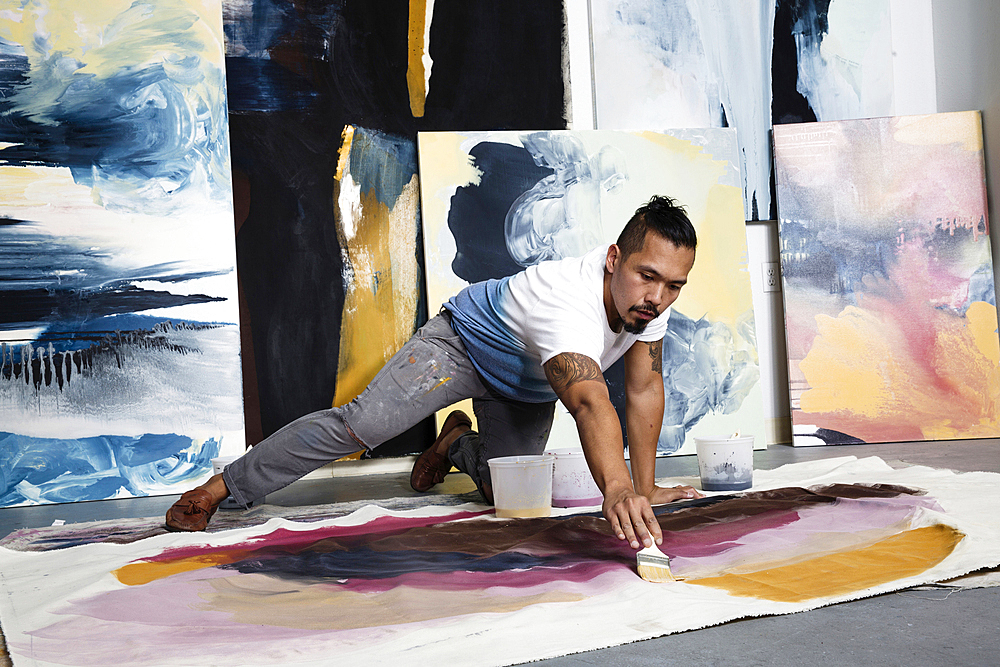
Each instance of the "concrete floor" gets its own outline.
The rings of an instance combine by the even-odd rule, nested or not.
[[[917,667],[922,666],[975,667],[1000,665],[1000,587],[968,590],[912,590],[836,605],[799,614],[742,620],[696,631],[534,663],[551,667],[676,665],[742,667],[808,665],[838,667],[848,665]],[[772,469],[787,463],[850,455],[859,457],[878,456],[892,464],[919,464],[965,471],[1000,472],[1000,440],[970,440],[962,441],[800,448],[779,445],[755,452],[756,469]],[[408,461],[380,465],[397,468],[397,472],[344,477],[304,479],[268,497],[267,503],[286,507],[416,495],[408,483]],[[0,509],[0,538],[19,528],[48,526],[58,519],[68,523],[117,518],[162,516],[177,496]],[[658,476],[697,476],[696,457],[686,456],[658,460]],[[456,472],[431,493],[454,494],[474,491],[471,479]]]

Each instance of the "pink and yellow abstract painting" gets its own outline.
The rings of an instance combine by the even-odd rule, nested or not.
[[[793,426],[796,445],[997,437],[1000,431],[1000,350],[987,207],[980,113],[970,112],[775,126],[774,138]]]

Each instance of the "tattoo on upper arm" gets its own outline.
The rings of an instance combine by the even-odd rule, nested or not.
[[[651,371],[662,373],[662,340],[646,343],[648,348],[648,352],[651,359]]]
[[[544,366],[545,375],[555,391],[559,394],[573,384],[581,381],[592,380],[598,380],[603,381],[603,376],[597,363],[588,356],[577,353],[563,353],[551,359]]]

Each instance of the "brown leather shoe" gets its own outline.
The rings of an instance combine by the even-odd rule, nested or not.
[[[218,508],[219,503],[213,504],[211,495],[203,489],[196,488],[185,492],[177,502],[169,508],[166,514],[166,526],[169,531],[202,531],[206,529],[209,520],[214,514]]]
[[[463,427],[467,430],[472,426],[471,420],[462,410],[455,410],[448,415],[436,440],[416,461],[411,473],[410,483],[412,488],[419,492],[425,492],[443,480],[452,467],[448,454],[448,448],[455,438],[447,438],[456,428]]]

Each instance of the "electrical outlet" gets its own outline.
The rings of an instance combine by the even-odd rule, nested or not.
[[[762,262],[763,292],[773,292],[780,291],[780,262]]]

